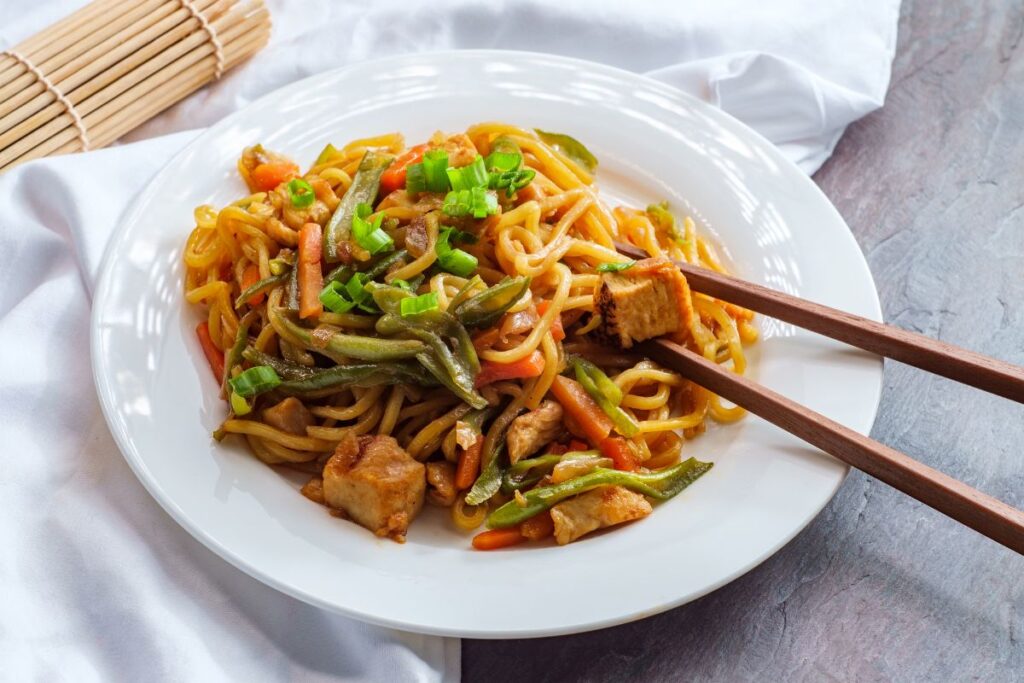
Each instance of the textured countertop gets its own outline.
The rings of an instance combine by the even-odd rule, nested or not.
[[[861,473],[854,471],[822,514],[779,553],[738,580],[693,603],[632,624],[576,636],[520,641],[463,641],[463,676],[465,681],[659,681],[663,680],[790,681],[1001,681],[1024,680],[1024,559]],[[887,322],[1024,365],[1024,6],[1018,0],[961,3],[954,0],[904,0],[893,77],[884,108],[851,126],[816,179],[851,227],[873,271]],[[1024,506],[1024,407],[887,360],[882,401],[872,436],[1018,507]]]

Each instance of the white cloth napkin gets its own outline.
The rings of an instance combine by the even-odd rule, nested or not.
[[[87,154],[41,160],[0,176],[0,419],[3,429],[0,493],[0,679],[14,681],[219,680],[431,681],[459,679],[459,641],[414,635],[361,624],[300,603],[258,583],[210,553],[166,516],[132,476],[106,429],[92,387],[87,342],[90,299],[102,251],[123,209],[154,172],[204,126],[276,87],[314,73],[356,61],[407,51],[486,47],[554,52],[603,62],[651,74],[722,107],[759,131],[810,174],[826,159],[847,124],[881,105],[888,82],[895,41],[899,1],[746,0],[598,3],[593,0],[455,2],[379,0],[369,9],[360,2],[268,0],[276,25],[271,45],[253,60],[130,134],[129,140],[153,139]],[[39,0],[26,15],[23,3],[0,0],[0,47],[8,47],[83,3],[79,1]]]

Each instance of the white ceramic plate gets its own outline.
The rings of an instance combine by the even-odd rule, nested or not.
[[[468,536],[455,530],[440,511],[430,510],[414,524],[405,546],[378,539],[361,528],[330,516],[296,492],[300,482],[260,463],[234,440],[217,445],[209,435],[226,414],[193,333],[199,315],[183,305],[181,253],[196,204],[222,205],[245,193],[234,164],[242,148],[258,141],[308,164],[324,144],[398,129],[414,142],[436,130],[457,131],[476,121],[497,120],[569,133],[586,143],[602,162],[597,178],[605,200],[642,206],[662,198],[688,211],[723,248],[735,272],[748,279],[877,320],[880,307],[868,268],[845,223],[817,187],[763,139],[725,114],[660,83],[606,66],[545,55],[504,52],[463,52],[408,56],[350,67],[304,80],[272,93],[209,129],[169,162],[136,201],[108,248],[91,320],[94,377],[109,426],[132,469],[160,504],[200,541],[245,572],[304,601],[363,620],[415,631],[473,637],[524,637],[572,633],[641,618],[695,599],[757,566],[801,530],[830,499],[846,475],[846,467],[754,417],[716,429],[687,444],[687,454],[716,462],[711,472],[645,520],[562,548],[525,546],[492,554],[470,551]],[[762,341],[751,349],[752,376],[765,385],[866,434],[872,424],[880,394],[881,363],[833,342],[761,317]]]

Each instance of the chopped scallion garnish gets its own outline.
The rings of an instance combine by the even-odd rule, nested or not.
[[[468,277],[477,269],[478,259],[468,252],[452,247],[450,243],[456,231],[446,226],[439,234],[435,249],[438,257],[437,262],[442,269],[462,277]]]
[[[373,255],[393,249],[394,243],[392,239],[381,228],[383,214],[378,214],[372,223],[366,220],[372,212],[372,207],[362,202],[357,207],[352,219],[352,235],[359,246],[368,251]]]
[[[439,309],[438,295],[434,292],[429,292],[422,295],[402,299],[400,305],[400,313],[402,317],[406,317]]]
[[[269,366],[263,365],[250,368],[233,378],[228,379],[228,383],[233,393],[243,398],[249,398],[274,389],[280,384],[281,380],[274,369]]]
[[[408,166],[406,170],[406,192],[410,195],[414,195],[423,192],[427,190],[426,178],[423,163],[416,163]]]
[[[447,173],[451,186],[454,191],[458,191],[469,190],[475,188],[485,188],[488,184],[489,178],[483,157],[477,155],[473,162],[466,166],[459,168],[448,168]]]
[[[442,210],[447,215],[457,217],[471,215],[475,218],[482,218],[497,213],[498,209],[497,195],[486,191],[484,187],[474,187],[466,190],[454,190],[446,195]]]
[[[311,184],[302,179],[293,179],[286,186],[292,206],[296,208],[307,208],[315,201],[315,194]]]
[[[515,152],[511,152],[493,151],[486,159],[486,170],[499,173],[518,170],[520,167],[523,159],[522,154]]]
[[[325,308],[334,313],[345,313],[355,307],[356,303],[346,298],[343,286],[338,281],[331,281],[324,287],[319,296],[319,299]]]
[[[425,153],[423,158],[422,165],[425,182],[426,190],[432,192],[445,192],[450,189],[449,180],[447,173],[448,163],[448,156],[447,152],[441,149],[434,149]]]

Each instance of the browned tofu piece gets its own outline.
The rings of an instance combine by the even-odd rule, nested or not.
[[[507,438],[508,452],[510,461],[513,465],[522,458],[533,453],[553,440],[563,432],[563,410],[560,404],[552,400],[546,400],[539,407],[513,420],[509,427]]]
[[[644,517],[652,512],[652,506],[644,496],[620,486],[606,486],[586,492],[556,505],[551,509],[551,516],[554,523],[554,535],[558,544],[565,545],[595,530]]]
[[[306,427],[313,425],[315,421],[314,417],[298,398],[288,397],[275,405],[262,411],[262,419],[269,425],[286,432],[297,435],[306,436]]]
[[[426,488],[424,465],[414,459],[389,436],[355,436],[347,433],[325,466],[323,472],[323,495],[327,505],[345,512],[349,518],[380,536],[403,542],[409,526],[422,507]]]
[[[635,262],[633,266],[623,271],[602,273],[595,304],[596,312],[602,316],[600,334],[611,342],[627,349],[637,342],[686,329],[693,315],[689,289],[685,277],[669,260],[662,258],[651,258]]]

